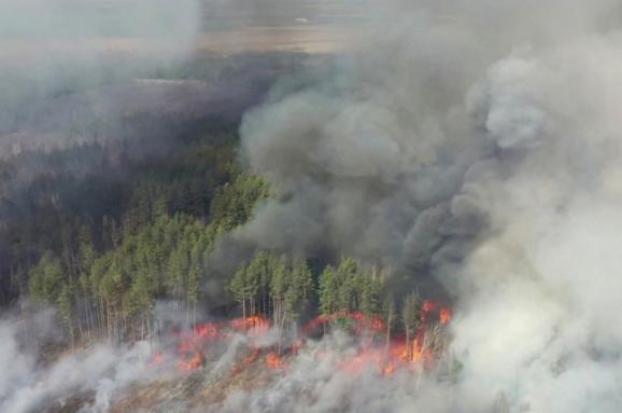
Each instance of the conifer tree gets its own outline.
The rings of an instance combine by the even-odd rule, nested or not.
[[[286,257],[275,258],[272,261],[270,285],[270,292],[272,297],[273,307],[273,317],[275,325],[282,326],[285,321],[285,318],[287,314],[287,307],[285,302],[285,298],[288,288],[290,273],[288,267]]]
[[[357,277],[358,267],[355,261],[352,258],[349,257],[342,259],[335,273],[335,282],[338,287],[338,309],[342,311],[352,311],[358,309],[357,284]]]
[[[392,294],[387,294],[384,299],[383,304],[383,317],[385,321],[386,329],[386,343],[387,351],[391,341],[393,328],[396,323],[397,315],[397,311],[396,307],[395,300]]]
[[[236,272],[231,280],[229,288],[234,297],[242,306],[243,317],[246,318],[247,316],[247,309],[246,305],[248,297],[246,286],[246,278],[247,266],[241,266]]]
[[[417,293],[413,292],[405,297],[402,307],[402,321],[406,338],[406,344],[409,351],[408,357],[412,357],[412,352],[411,339],[414,338],[420,323],[420,313],[421,301]]]
[[[359,310],[369,316],[378,315],[382,313],[382,293],[383,285],[379,275],[375,271],[373,272],[364,274],[359,278],[361,286],[360,297],[360,305]]]
[[[324,270],[320,276],[320,289],[319,294],[320,308],[320,312],[325,315],[329,315],[335,313],[338,309],[338,302],[339,286],[336,279],[336,273],[335,268],[329,265]]]
[[[293,261],[286,292],[284,298],[286,310],[292,320],[294,320],[298,318],[300,312],[306,303],[306,301],[310,298],[313,286],[313,281],[311,272],[304,260],[300,259]]]
[[[30,276],[30,294],[36,299],[53,304],[57,302],[65,283],[64,271],[61,264],[60,260],[50,252],[48,250],[43,256],[39,262],[32,270]]]

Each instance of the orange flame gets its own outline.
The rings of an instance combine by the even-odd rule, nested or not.
[[[353,329],[355,333],[360,334],[367,331],[374,333],[382,333],[386,328],[385,322],[381,317],[375,316],[368,316],[361,312],[347,312],[343,311],[328,315],[320,315],[308,323],[303,327],[303,331],[307,334],[313,333],[315,331],[320,327],[334,322],[338,320],[350,320],[354,322]]]
[[[270,328],[270,322],[262,316],[253,316],[249,317],[243,318],[238,318],[230,321],[229,325],[233,329],[241,332],[245,332],[257,335],[261,335],[266,333]]]
[[[393,339],[386,348],[383,341],[374,338],[386,332],[386,324],[382,318],[357,312],[340,312],[329,315],[320,315],[302,328],[304,334],[316,333],[318,329],[336,321],[345,319],[350,321],[349,325],[352,333],[359,335],[364,334],[365,340],[362,340],[362,346],[354,356],[340,360],[338,366],[340,370],[353,374],[358,374],[370,368],[385,376],[394,374],[398,369],[432,365],[437,355],[426,347],[426,335],[432,323],[438,322],[441,326],[447,325],[452,319],[452,310],[431,300],[425,300],[422,304],[419,316],[421,323],[412,341],[401,338]],[[210,343],[228,339],[232,332],[242,332],[255,337],[266,334],[271,328],[271,322],[260,315],[243,318],[237,318],[225,323],[206,323],[197,325],[189,332],[178,334],[181,340],[177,346],[179,356],[178,367],[182,372],[190,372],[202,368],[206,362],[206,352]],[[287,367],[286,357],[295,356],[307,341],[303,338],[292,343],[283,353],[267,350],[265,358],[265,365],[271,369],[283,369]],[[239,372],[249,365],[255,363],[263,351],[251,343],[250,353],[232,369],[234,374]],[[162,362],[163,356],[160,352],[154,356],[153,363],[158,364]]]
[[[149,366],[154,367],[162,365],[162,364],[164,361],[164,355],[161,351],[157,351],[153,356],[150,362],[149,361]]]
[[[180,360],[179,365],[179,369],[184,372],[191,372],[200,368],[205,364],[205,358],[202,352],[196,351],[189,359],[185,360]]]
[[[208,339],[216,339],[220,337],[220,328],[217,324],[213,323],[207,323],[196,326],[194,330],[196,335],[203,340]]]
[[[446,325],[451,321],[452,317],[452,310],[446,307],[444,307],[440,309],[439,320],[441,325]]]
[[[286,364],[282,358],[275,352],[271,352],[267,354],[266,359],[266,364],[269,368],[274,369],[281,369],[286,367]]]

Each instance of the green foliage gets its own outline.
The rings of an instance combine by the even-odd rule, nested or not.
[[[60,293],[57,299],[58,308],[61,318],[70,331],[73,336],[73,299],[74,295],[71,286],[65,283],[61,289]]]
[[[220,223],[226,232],[246,222],[251,218],[253,210],[258,202],[269,197],[269,188],[266,182],[262,178],[249,175],[240,174],[229,184],[227,184],[217,191],[211,205],[210,211],[210,215],[213,220]]]
[[[360,268],[358,264],[351,258],[347,257],[342,259],[339,265],[336,269],[328,265],[320,277],[320,309],[323,314],[331,314],[341,311],[360,311],[369,315],[377,315],[382,313],[382,306],[384,290],[384,275],[374,269],[368,270]]]
[[[105,218],[101,227],[105,234],[100,239],[112,249],[98,253],[89,226],[83,225],[76,231],[75,246],[71,241],[71,233],[66,233],[66,245],[62,258],[51,252],[44,254],[39,262],[30,272],[29,290],[33,298],[59,307],[61,317],[71,326],[76,318],[91,328],[98,326],[113,334],[120,323],[126,326],[149,317],[157,299],[174,299],[194,312],[201,298],[201,287],[206,280],[208,259],[216,239],[234,226],[241,224],[250,217],[254,203],[267,195],[267,185],[258,178],[238,175],[233,183],[217,193],[213,207],[214,215],[208,223],[185,214],[168,215],[160,194],[154,199],[149,193],[162,193],[139,185],[121,226],[111,219]],[[232,284],[241,283],[243,287],[237,293],[246,298],[269,294],[271,256],[260,253],[250,269],[238,271]],[[78,308],[77,301],[88,303]]]
[[[143,336],[143,329],[149,328],[155,303],[160,299],[173,299],[191,316],[201,303],[203,286],[211,284],[208,261],[217,239],[252,219],[256,207],[270,196],[270,188],[263,178],[242,173],[235,165],[235,149],[226,137],[222,141],[217,139],[206,141],[200,139],[166,159],[132,166],[132,174],[136,179],[130,186],[112,187],[102,192],[114,195],[110,205],[101,194],[90,194],[99,203],[92,214],[74,214],[68,205],[81,205],[81,199],[67,199],[67,195],[53,189],[53,176],[42,179],[33,191],[42,202],[30,208],[50,211],[49,216],[37,215],[36,224],[24,226],[24,231],[13,230],[11,268],[23,268],[28,280],[25,286],[33,299],[56,306],[60,318],[71,334],[95,331],[110,337]],[[386,274],[361,264],[350,257],[344,257],[337,263],[312,271],[305,259],[259,250],[248,262],[242,265],[225,280],[232,301],[240,304],[245,315],[262,314],[273,319],[275,324],[284,327],[314,312],[329,314],[359,311],[368,315],[383,315],[388,322],[387,338],[400,318],[407,335],[412,336],[418,327],[420,301],[416,295],[405,297],[397,309],[395,299],[387,296],[385,285]],[[102,182],[90,181],[85,184],[85,191],[105,187]],[[0,163],[0,173],[11,177],[11,166]],[[347,317],[337,322],[353,323]]]
[[[59,315],[73,338],[74,330],[74,314],[73,310],[74,306],[74,286],[70,278],[66,277],[67,271],[63,266],[60,260],[50,252],[46,252],[37,265],[32,268],[30,276],[30,295],[37,301],[54,304],[58,307]]]
[[[311,297],[314,287],[312,275],[307,263],[301,259],[297,259],[292,262],[291,267],[291,274],[287,289],[284,295],[287,311],[294,316],[296,316],[302,305]]]
[[[30,276],[30,292],[32,297],[37,300],[52,303],[56,303],[62,292],[65,278],[64,274],[64,270],[59,259],[50,252],[46,252],[36,266],[31,269]]]
[[[286,320],[294,321],[298,319],[300,312],[305,306],[313,293],[314,289],[312,273],[304,260],[299,259],[291,260],[284,256],[279,256],[263,251],[256,254],[250,262],[240,267],[234,275],[229,286],[234,297],[242,305],[244,314],[248,305],[251,315],[255,314],[258,309],[256,303],[272,302],[271,310],[265,304],[263,310],[264,314],[271,312],[276,324],[282,325]]]
[[[199,296],[201,277],[206,266],[205,258],[211,249],[214,240],[205,236],[208,231],[206,225],[190,217],[179,215],[172,217],[162,215],[153,224],[144,226],[136,233],[125,237],[122,243],[119,247],[97,259],[92,267],[91,281],[92,285],[91,291],[95,291],[97,296],[105,302],[120,306],[120,313],[126,316],[134,316],[150,311],[156,298],[174,298],[183,303],[197,303]]]
[[[320,277],[320,289],[319,293],[320,299],[320,310],[322,314],[328,315],[337,312],[339,308],[338,303],[338,297],[339,285],[336,278],[335,269],[330,265],[325,268]]]
[[[383,306],[383,283],[377,274],[373,273],[370,275],[364,276],[362,282],[362,287],[360,287],[360,301],[359,310],[368,315],[378,315],[382,314]]]
[[[268,194],[267,187],[262,179],[240,175],[231,184],[218,191],[211,208],[213,212],[208,223],[185,214],[168,215],[164,207],[137,205],[125,221],[123,235],[113,243],[114,248],[92,260],[88,248],[84,248],[84,268],[89,276],[80,276],[81,290],[90,292],[93,302],[101,303],[100,311],[106,325],[113,323],[112,331],[121,319],[126,326],[128,320],[143,320],[149,317],[157,299],[174,299],[190,312],[196,312],[196,308],[201,299],[201,287],[206,282],[208,259],[217,238],[232,228],[245,222],[251,215],[254,204]],[[235,298],[244,304],[248,301],[254,313],[258,298],[268,295],[270,257],[266,254],[259,254],[249,268],[241,268],[233,277],[230,288]],[[147,199],[141,193],[148,193],[141,190],[137,199]]]

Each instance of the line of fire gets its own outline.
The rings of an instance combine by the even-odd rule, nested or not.
[[[390,325],[381,317],[367,315],[361,312],[339,312],[328,315],[320,315],[299,328],[295,339],[285,339],[270,320],[260,315],[242,317],[227,321],[196,324],[193,328],[175,333],[174,352],[156,351],[152,361],[153,366],[173,362],[181,373],[190,373],[202,371],[213,353],[216,358],[216,349],[228,346],[237,334],[249,338],[250,345],[233,369],[234,373],[252,364],[263,361],[268,369],[287,370],[290,361],[311,342],[316,341],[333,331],[340,330],[357,341],[356,351],[340,357],[338,366],[341,371],[356,374],[371,370],[387,377],[402,369],[431,369],[446,350],[452,313],[450,308],[432,300],[424,300],[419,307],[415,330],[392,335]],[[325,351],[318,351],[314,356],[320,358],[331,356]],[[279,336],[271,341],[265,339],[270,334]]]

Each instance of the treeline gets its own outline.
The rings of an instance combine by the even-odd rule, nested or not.
[[[92,226],[82,225],[66,248],[59,252],[50,250],[28,272],[30,297],[36,301],[56,306],[61,319],[73,340],[91,336],[104,336],[114,340],[141,339],[152,335],[158,327],[154,325],[154,308],[158,300],[175,300],[189,325],[195,323],[205,287],[212,279],[209,262],[216,240],[249,220],[257,203],[271,195],[268,186],[261,178],[240,173],[235,167],[230,173],[231,178],[214,190],[204,216],[190,214],[182,208],[173,211],[175,196],[163,186],[153,184],[137,186],[129,203],[130,207],[118,220],[104,216],[96,237]],[[241,316],[264,316],[283,329],[298,325],[318,315],[333,316],[333,321],[347,328],[349,314],[359,314],[384,320],[387,342],[394,334],[403,334],[407,341],[412,341],[422,322],[421,314],[423,301],[417,294],[401,295],[396,300],[386,284],[390,274],[376,267],[362,265],[352,258],[344,257],[334,265],[312,266],[307,259],[268,251],[257,251],[248,262],[240,264],[224,283],[231,302],[237,302]]]
[[[421,324],[422,299],[416,294],[408,294],[388,288],[388,271],[363,265],[348,257],[328,265],[272,251],[258,251],[232,273],[216,280],[209,263],[216,240],[250,220],[257,203],[271,195],[265,180],[242,172],[236,162],[236,137],[224,135],[193,139],[164,158],[115,160],[122,166],[119,179],[98,174],[76,177],[75,172],[51,171],[34,178],[24,195],[16,198],[9,187],[4,189],[8,202],[1,203],[10,219],[0,223],[0,242],[8,242],[7,248],[0,248],[0,253],[5,255],[10,281],[23,296],[28,295],[33,301],[55,306],[72,340],[95,336],[119,340],[144,338],[155,333],[154,311],[157,300],[175,300],[189,324],[195,322],[206,291],[216,284],[221,285],[226,309],[233,309],[236,303],[242,316],[264,315],[282,328],[298,325],[322,314],[347,327],[348,320],[333,315],[358,313],[385,320],[387,340],[396,334],[403,334],[408,342],[414,338]],[[79,149],[105,167],[112,160],[97,146]],[[1,163],[7,176],[15,174],[10,163]]]
[[[306,322],[319,315],[342,328],[348,328],[354,317],[364,316],[367,320],[378,321],[375,327],[382,326],[388,344],[395,335],[403,336],[409,352],[414,350],[407,345],[417,338],[417,333],[421,339],[421,327],[426,327],[426,343],[418,343],[423,347],[441,347],[440,325],[444,322],[440,313],[440,306],[422,298],[416,290],[400,295],[398,299],[388,287],[389,272],[373,267],[362,265],[352,258],[344,257],[336,266],[328,265],[318,272],[313,272],[306,260],[262,251],[256,254],[249,262],[239,267],[230,282],[229,289],[235,299],[239,304],[244,317],[260,315],[266,318],[271,318],[274,325],[284,328],[295,326],[300,322]]]
[[[67,148],[27,151],[0,160],[0,307],[12,306],[22,297],[28,294],[28,272],[47,250],[59,256],[75,255],[80,232],[84,226],[89,228],[98,252],[113,248],[110,238],[117,240],[123,235],[121,229],[131,225],[135,228],[151,221],[158,211],[165,211],[169,214],[183,213],[202,219],[209,218],[211,201],[221,187],[239,174],[235,163],[237,138],[234,131],[223,130],[201,134],[192,141],[175,146],[170,142],[166,152],[155,154],[149,148],[157,143],[145,143],[142,153],[130,149],[121,141],[85,144]],[[114,231],[110,231],[109,225],[115,225]]]
[[[168,214],[167,199],[159,197],[152,203],[138,202],[119,222],[104,218],[102,239],[113,248],[99,252],[88,227],[81,228],[76,247],[63,254],[45,253],[39,262],[29,272],[29,285],[31,297],[37,301],[57,305],[60,315],[72,337],[94,334],[105,335],[113,339],[142,338],[153,332],[153,309],[157,299],[169,299],[177,301],[190,322],[195,319],[203,285],[208,275],[208,258],[218,236],[227,232],[248,220],[257,201],[268,196],[268,186],[259,178],[238,173],[230,182],[222,186],[214,193],[208,218],[202,219],[180,212]]]
[[[243,316],[260,315],[272,318],[274,324],[282,327],[287,323],[295,323],[305,316],[314,316],[319,313],[327,315],[338,313],[360,312],[372,316],[381,316],[383,312],[384,284],[385,274],[374,269],[369,271],[361,269],[352,258],[344,258],[336,268],[329,265],[319,274],[314,274],[305,260],[261,251],[248,263],[240,267],[232,277],[229,288],[235,299],[241,306]]]

